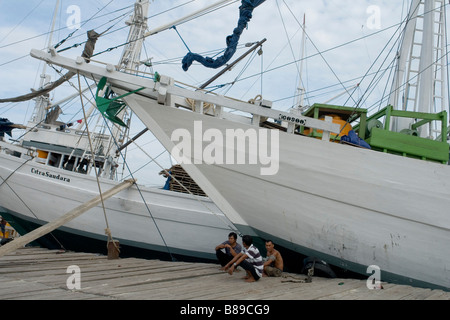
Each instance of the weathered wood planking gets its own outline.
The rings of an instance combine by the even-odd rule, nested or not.
[[[106,256],[93,254],[55,251],[39,248],[23,248],[0,258],[0,282],[2,286],[0,293],[0,299],[53,300],[88,300],[92,299],[111,300],[247,300],[395,300],[403,299],[410,300],[450,300],[450,292],[383,283],[383,290],[368,290],[365,281],[352,279],[329,279],[314,277],[312,283],[301,283],[295,280],[304,278],[303,274],[285,278],[264,278],[255,283],[245,283],[242,279],[244,271],[237,272],[232,276],[220,270],[217,264],[174,262],[128,258],[109,261]],[[67,267],[77,265],[81,271],[81,289],[70,290],[67,286],[66,281],[72,274],[67,272]]]

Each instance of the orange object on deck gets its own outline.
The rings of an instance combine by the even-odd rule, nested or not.
[[[340,132],[332,133],[332,135],[337,135],[340,137],[348,135],[349,131],[353,129],[351,125],[344,120],[339,116],[334,114],[329,114],[331,115],[326,115],[333,118],[332,122],[340,125],[341,130]],[[312,130],[313,129],[309,128],[304,130],[304,134],[307,135],[311,134]],[[317,133],[321,134],[324,132],[321,130],[316,130]],[[325,116],[323,116],[318,119],[322,120],[325,120]]]

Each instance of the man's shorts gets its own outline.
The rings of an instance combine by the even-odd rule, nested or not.
[[[266,274],[271,277],[281,277],[282,273],[283,272],[279,269],[274,267],[267,266],[265,269]]]

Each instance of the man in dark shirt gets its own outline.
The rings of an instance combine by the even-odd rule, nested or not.
[[[235,232],[231,232],[228,236],[228,241],[226,241],[219,245],[215,248],[217,258],[218,258],[219,262],[223,268],[229,261],[230,261],[238,254],[242,251],[242,249],[241,245],[237,243],[237,235]],[[222,249],[225,249],[225,252],[222,251]]]

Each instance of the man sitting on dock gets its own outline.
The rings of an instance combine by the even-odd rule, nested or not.
[[[223,268],[229,261],[230,261],[238,254],[242,251],[242,249],[241,245],[237,243],[237,235],[235,232],[231,232],[228,236],[228,241],[226,241],[219,245],[215,248],[217,258],[218,258],[219,262]],[[225,253],[221,250],[225,248]]]
[[[281,255],[279,251],[274,248],[274,244],[272,240],[266,240],[265,244],[267,252],[267,258],[265,258],[264,267],[264,275],[270,276],[273,277],[280,277],[282,274],[284,266],[283,260]]]
[[[6,226],[7,222],[6,221],[1,215],[0,217],[0,227],[2,234],[2,240],[5,240],[6,238]]]
[[[224,268],[224,270],[228,270],[228,274],[232,275],[237,266],[241,266],[247,272],[247,276],[243,279],[246,279],[246,282],[254,282],[260,279],[262,275],[263,271],[263,260],[261,255],[259,251],[253,244],[253,240],[251,236],[245,235],[242,240],[244,248],[243,252],[240,253],[233,258]]]

